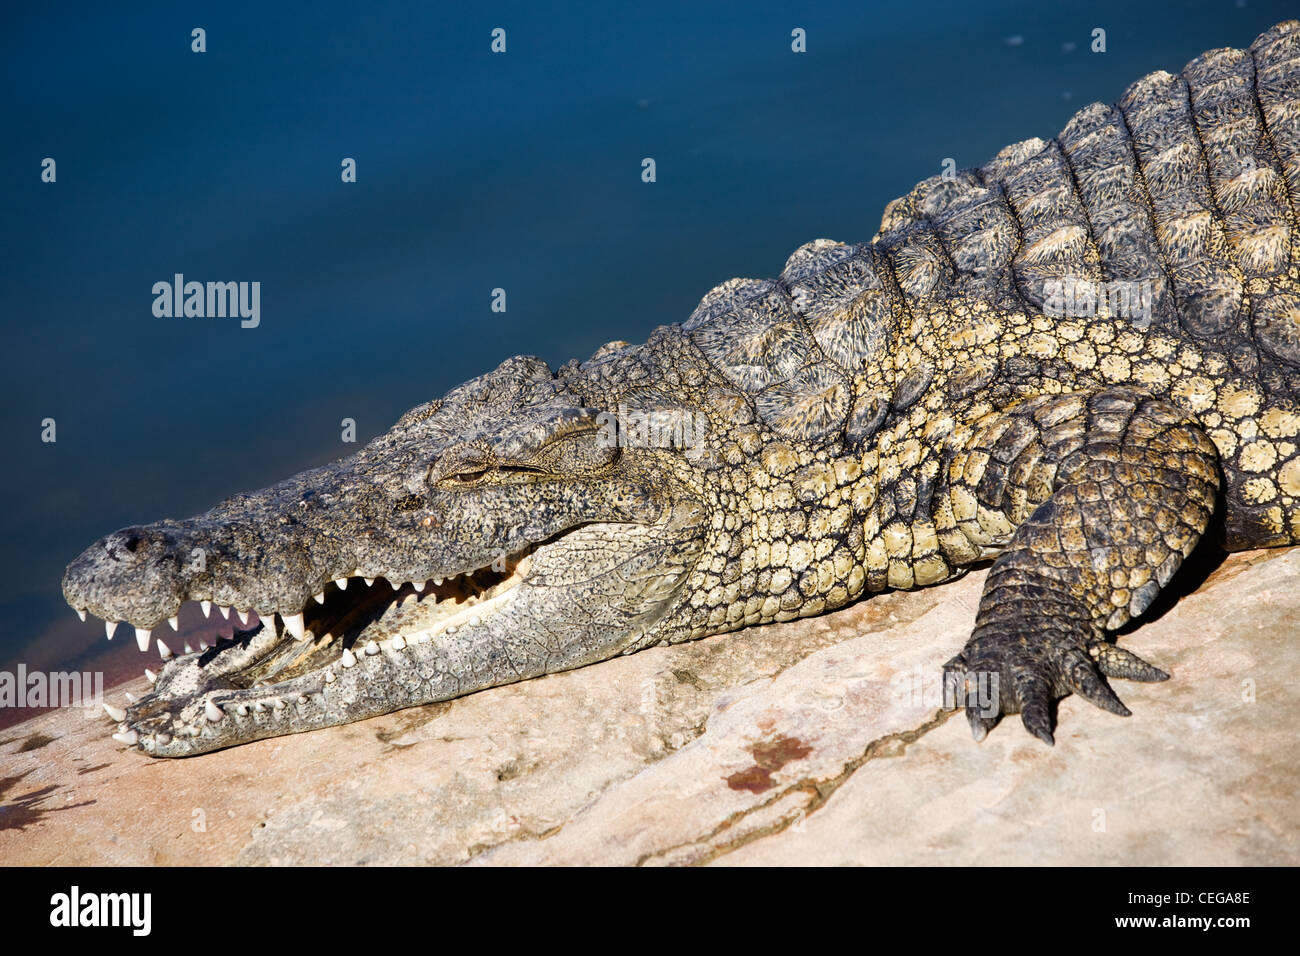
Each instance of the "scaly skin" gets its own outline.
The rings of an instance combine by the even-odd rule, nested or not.
[[[539,359],[519,358],[409,414],[356,455],[185,520],[122,530],[96,543],[68,567],[63,590],[72,607],[149,631],[190,599],[257,610],[271,622],[219,647],[167,660],[153,692],[128,708],[118,738],[154,756],[180,756],[365,717],[600,660],[649,646],[831,611],[874,591],[936,584],[994,557],[973,635],[946,669],[954,693],[978,684],[995,689],[992,709],[966,708],[977,739],[1003,714],[1019,713],[1030,732],[1051,743],[1053,700],[1071,692],[1126,715],[1105,677],[1158,680],[1166,676],[1105,637],[1148,607],[1221,510],[1228,548],[1300,544],[1300,23],[1274,27],[1245,51],[1213,50],[1176,76],[1156,72],[1133,85],[1114,109],[1095,104],[1079,112],[1056,140],[1016,143],[979,169],[927,181],[890,205],[874,241],[854,246],[820,240],[797,249],[776,281],[732,280],[710,292],[685,324],[659,328],[642,347],[615,342],[553,374]],[[657,447],[622,424],[615,441],[603,413],[650,410],[700,416],[705,429],[691,448]],[[1057,315],[1059,284],[1129,283],[1152,290],[1149,318],[1102,303],[1094,314]],[[357,579],[381,577],[400,590],[368,589]]]

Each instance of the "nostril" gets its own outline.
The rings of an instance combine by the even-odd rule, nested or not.
[[[126,528],[109,535],[104,541],[104,547],[108,556],[114,560],[119,560],[124,553],[133,556],[141,554],[147,550],[152,538],[147,530],[139,528]]]

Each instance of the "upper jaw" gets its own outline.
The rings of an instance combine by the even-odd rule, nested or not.
[[[302,637],[309,614],[327,595],[344,589],[349,579],[386,579],[395,590],[404,586],[415,590],[502,561],[591,520],[654,523],[665,509],[643,486],[625,481],[577,488],[528,512],[529,499],[521,489],[487,489],[475,500],[427,493],[418,508],[394,514],[391,488],[382,495],[368,495],[362,481],[347,507],[340,507],[332,494],[303,492],[304,485],[336,486],[340,470],[329,465],[253,495],[239,496],[196,518],[121,529],[95,543],[69,565],[63,579],[64,598],[76,611],[104,619],[111,638],[121,621],[133,627],[143,650],[164,621],[175,627],[184,601],[200,601],[205,614],[214,606],[227,616],[232,608],[245,624],[252,613],[264,621],[278,615],[294,637]],[[311,501],[310,507],[296,508],[294,501]]]
[[[230,546],[242,536],[228,525],[215,527],[203,517],[186,522],[161,522],[154,525],[121,529],[91,546],[69,565],[63,580],[64,599],[84,618],[88,614],[104,619],[110,640],[122,621],[135,630],[142,651],[165,621],[176,630],[181,609],[188,600],[199,603],[206,618],[214,607],[228,620],[233,610],[239,623],[247,625],[254,614],[261,621],[277,622],[292,638],[304,639],[314,618],[319,635],[327,601],[333,606],[350,581],[359,581],[352,594],[379,580],[387,582],[386,592],[435,593],[447,582],[508,560],[513,567],[532,546],[525,541],[514,552],[488,550],[458,558],[417,562],[397,560],[360,564],[356,553],[344,553],[328,541],[287,540],[237,553]]]

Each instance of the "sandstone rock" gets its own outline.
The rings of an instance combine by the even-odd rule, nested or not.
[[[1114,683],[1135,716],[1119,719],[1073,697],[1062,702],[1055,749],[1037,742],[1012,717],[976,746],[961,716],[940,711],[939,668],[969,633],[984,572],[935,589],[878,596],[835,614],[666,648],[331,730],[270,740],[187,760],[163,762],[120,750],[107,717],[86,720],[78,709],[49,714],[8,729],[0,742],[0,858],[13,864],[439,863],[546,864],[828,863],[1293,864],[1300,861],[1300,771],[1293,760],[1300,703],[1300,549],[1233,555],[1166,613],[1122,640],[1173,676],[1164,684]]]

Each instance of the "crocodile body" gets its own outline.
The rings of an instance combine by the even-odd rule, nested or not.
[[[1155,72],[1132,85],[1116,106],[1088,105],[1052,140],[1018,142],[980,168],[930,179],[888,206],[876,238],[858,245],[819,240],[798,248],[775,280],[734,279],[712,290],[685,323],[658,328],[642,346],[616,342],[557,370],[523,356],[411,412],[352,457],[226,501],[200,517],[125,529],[98,541],[67,568],[63,592],[74,609],[134,625],[141,644],[188,599],[258,613],[264,622],[211,649],[166,659],[153,691],[121,713],[118,739],[154,756],[180,756],[357,719],[586,664],[646,647],[823,613],[880,590],[937,584],[992,558],[974,634],[946,668],[953,693],[992,687],[993,697],[966,706],[977,739],[1008,712],[1051,743],[1053,700],[1072,692],[1127,715],[1105,678],[1163,679],[1167,676],[1106,637],[1143,612],[1207,531],[1231,549],[1300,544],[1300,24],[1291,20],[1261,35],[1248,50],[1209,51],[1176,75]]]

